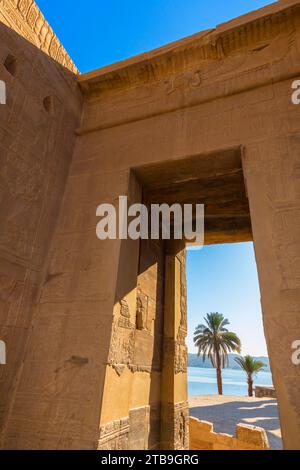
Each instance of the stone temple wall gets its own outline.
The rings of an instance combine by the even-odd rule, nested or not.
[[[139,267],[136,288],[129,296],[123,297],[115,311],[113,322],[113,329],[102,404],[99,449],[182,449],[187,449],[189,444],[188,431],[188,411],[186,382],[187,364],[187,349],[185,345],[186,327],[186,291],[185,268],[185,250],[170,251],[167,244],[161,241],[143,240],[140,246]]]
[[[250,14],[144,55],[77,77],[68,62],[47,24],[41,28],[41,15],[32,20],[37,10],[30,1],[3,1],[1,10],[5,23],[0,25],[0,75],[8,87],[7,105],[0,108],[0,277],[0,338],[7,343],[8,365],[0,369],[1,446],[6,449],[70,449],[141,448],[186,449],[189,444],[187,381],[185,256],[183,245],[141,244],[139,240],[98,240],[95,234],[97,206],[102,203],[116,204],[120,195],[128,196],[129,204],[142,201],[146,191],[161,196],[161,184],[165,184],[165,198],[182,197],[187,202],[203,200],[216,224],[212,224],[213,239],[221,243],[232,241],[230,230],[235,232],[234,241],[245,236],[236,220],[238,214],[248,222],[250,209],[252,230],[246,232],[254,241],[261,290],[265,332],[279,408],[285,449],[300,448],[299,371],[291,360],[291,345],[299,333],[300,280],[299,223],[299,152],[300,132],[299,109],[291,100],[291,82],[300,76],[300,0],[282,0]],[[232,193],[232,179],[237,173],[236,192]],[[200,169],[201,184],[194,178]]]
[[[111,448],[144,449],[158,449],[160,444],[160,422],[161,408],[160,404],[162,365],[163,320],[164,296],[164,244],[158,241],[145,240],[141,243],[138,273],[133,299],[133,304],[130,305],[130,298],[120,300],[119,308],[115,309],[113,332],[106,374],[106,381],[102,409],[99,445],[99,449]],[[127,434],[112,433],[111,429],[118,429],[123,427],[126,422]],[[117,391],[114,399],[111,393],[112,389]],[[121,394],[122,400],[118,398]]]
[[[0,0],[0,21],[5,24],[34,45],[47,54],[56,61],[76,74],[78,71],[73,62],[61,44],[34,1],[35,0]]]
[[[1,221],[0,240],[0,337],[7,345],[7,365],[0,368],[0,428],[4,431],[10,415],[12,402],[16,398],[18,382],[28,346],[29,334],[34,327],[35,305],[39,297],[41,286],[45,283],[51,283],[52,277],[44,271],[57,221],[75,141],[75,131],[81,115],[81,97],[74,73],[69,70],[74,68],[61,48],[56,56],[54,49],[57,40],[37,9],[34,2],[22,1],[0,1],[0,19],[6,23],[0,22],[0,78],[6,83],[7,103],[0,106],[0,217]],[[22,394],[22,408],[26,408],[28,395],[34,395],[35,382],[30,380]],[[43,365],[34,354],[27,366],[31,370],[38,368],[42,375]],[[49,327],[43,338],[44,348],[48,348],[52,333]],[[63,65],[51,59],[48,54],[60,61]],[[42,320],[47,324],[47,317]]]

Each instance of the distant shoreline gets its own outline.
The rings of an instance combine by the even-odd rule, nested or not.
[[[188,368],[202,369],[204,370],[215,369],[212,367],[204,367],[200,366],[188,365]],[[236,371],[238,372],[242,370],[238,368],[227,367],[221,370]],[[264,369],[259,373],[263,372],[267,373],[271,373],[272,372],[268,369]]]
[[[198,356],[197,354],[189,353],[188,356],[188,367],[192,367],[206,369],[213,369],[213,367],[209,359],[208,358],[203,362],[202,356]],[[226,366],[226,369],[235,370],[241,370],[240,366],[235,362],[235,358],[239,356],[235,354],[229,354],[228,358],[229,360],[229,364],[227,368]],[[261,370],[264,372],[271,372],[269,358],[265,356],[254,356],[256,360],[262,361],[265,365],[265,367]]]
[[[216,375],[216,370],[212,368],[188,367],[187,373],[188,379],[188,393],[190,397],[195,396],[218,395]],[[223,392],[224,396],[247,396],[248,392],[247,377],[243,370],[231,369],[227,368],[222,371],[223,385]],[[273,386],[272,374],[269,371],[261,372],[255,376],[254,382],[254,386]]]

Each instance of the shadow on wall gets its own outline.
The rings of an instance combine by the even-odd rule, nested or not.
[[[1,190],[4,196],[0,198],[0,217],[1,223],[0,246],[1,301],[4,307],[1,312],[0,339],[5,342],[9,359],[7,366],[0,369],[0,426],[8,422],[9,414],[16,412],[11,401],[21,376],[20,372],[28,342],[28,335],[32,333],[33,312],[44,282],[44,271],[47,266],[47,259],[60,209],[75,142],[75,131],[80,121],[82,106],[82,100],[75,75],[0,21],[0,75],[6,86],[6,105],[1,105],[0,130]],[[49,364],[55,357],[56,350],[48,345],[45,359]],[[49,338],[49,328],[44,322],[39,325],[40,335]],[[29,416],[34,406],[38,407],[38,400],[32,399],[31,405],[28,401],[25,408]],[[23,401],[28,381],[24,379],[20,395]],[[57,295],[53,295],[52,299],[55,304]],[[41,434],[43,426],[47,427],[47,421],[40,428]],[[35,321],[41,320],[37,315]]]
[[[264,400],[262,401],[254,401],[253,403],[241,401],[231,401],[233,402],[206,406],[197,406],[190,409],[190,415],[201,420],[212,422],[214,425],[214,431],[220,433],[235,434],[236,427],[239,423],[252,425],[265,429],[272,450],[282,450],[283,447],[281,438],[277,435],[280,433],[280,423],[278,413],[277,400]]]

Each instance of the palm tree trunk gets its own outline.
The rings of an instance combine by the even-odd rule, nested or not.
[[[221,362],[219,351],[217,351],[216,354],[216,365],[217,381],[218,391],[219,395],[223,395],[222,377]]]
[[[222,377],[222,373],[220,365],[218,368],[217,366],[217,379],[218,393],[219,395],[223,395]]]
[[[249,397],[253,397],[253,381],[252,377],[248,377],[248,393]]]

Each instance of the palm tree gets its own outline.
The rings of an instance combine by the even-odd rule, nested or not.
[[[214,368],[216,367],[218,391],[219,395],[223,395],[222,374],[222,368],[228,367],[228,354],[235,351],[240,353],[241,345],[241,341],[235,333],[229,331],[225,328],[229,323],[228,319],[225,319],[223,315],[217,312],[214,312],[206,315],[204,319],[206,323],[198,325],[194,334],[194,343],[198,350],[198,357],[202,352],[203,356],[203,363],[208,356]]]
[[[249,355],[248,355],[244,357],[239,357],[235,358],[235,360],[246,373],[247,374],[248,392],[249,397],[253,397],[253,381],[254,377],[265,365],[264,363],[260,361]]]

